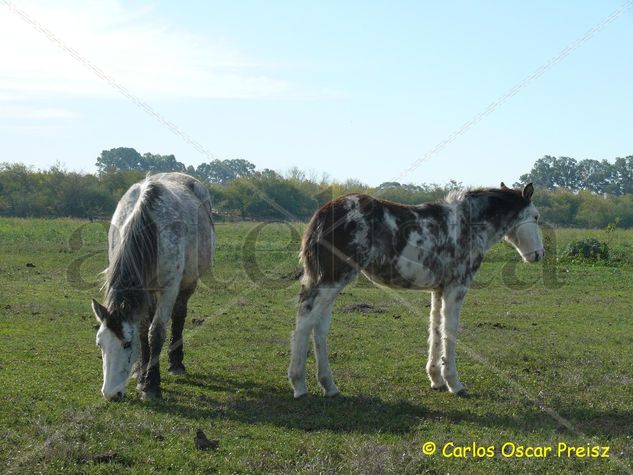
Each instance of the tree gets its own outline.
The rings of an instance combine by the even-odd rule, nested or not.
[[[400,188],[402,185],[398,182],[383,182],[378,186],[378,190],[385,190],[393,188]]]
[[[96,165],[100,174],[116,171],[143,170],[143,157],[133,148],[119,147],[108,150],[103,150],[97,160]]]
[[[524,185],[531,182],[537,185],[551,190],[560,187],[576,190],[580,188],[579,172],[577,161],[569,157],[561,157],[557,158],[552,156],[546,155],[535,162],[531,171],[527,174],[520,176],[518,185]]]
[[[217,160],[201,164],[196,168],[195,175],[200,179],[209,183],[226,184],[238,178],[245,178],[253,175],[256,168],[254,164],[242,159],[237,159]]]
[[[143,171],[152,173],[171,172],[185,172],[187,169],[183,163],[177,161],[174,155],[156,155],[149,153],[145,153],[142,158],[142,162],[141,164]]]
[[[628,156],[624,158],[617,157],[613,166],[615,175],[618,185],[617,194],[633,193],[633,156]]]
[[[582,188],[598,194],[613,193],[617,192],[617,187],[614,187],[614,170],[612,165],[606,160],[601,161],[590,159],[586,159],[578,162],[578,176]]]

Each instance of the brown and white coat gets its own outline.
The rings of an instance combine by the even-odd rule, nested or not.
[[[304,270],[296,327],[291,339],[292,353],[288,376],[297,398],[306,395],[305,367],[309,334],[312,334],[317,365],[317,378],[327,396],[337,395],[339,391],[333,380],[327,357],[326,340],[334,302],[339,292],[360,272],[375,282],[392,287],[428,290],[432,292],[427,373],[433,389],[447,389],[451,392],[462,395],[466,393],[458,377],[455,360],[455,343],[460,311],[466,293],[489,248],[503,238],[512,244],[527,262],[542,260],[544,252],[538,229],[538,212],[531,201],[533,188],[531,184],[520,190],[509,189],[502,184],[500,188],[469,190],[450,193],[445,201],[412,206],[394,203],[362,194],[350,194],[331,201],[317,211],[305,231],[300,255]]]

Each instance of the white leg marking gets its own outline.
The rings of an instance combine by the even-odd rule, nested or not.
[[[465,389],[459,379],[456,366],[456,342],[460,311],[465,294],[466,288],[458,287],[449,290],[445,290],[442,298],[443,302],[442,311],[442,339],[443,345],[442,368],[441,374],[445,381],[450,392],[456,394]]]
[[[322,287],[311,290],[314,297],[309,297],[301,303],[298,315],[296,321],[296,326],[291,338],[291,361],[288,372],[289,379],[294,390],[294,397],[299,398],[307,394],[307,388],[305,382],[305,370],[308,346],[308,340],[309,336],[317,326],[321,326],[322,320],[327,316],[329,316],[334,299],[338,293],[339,288],[324,288]],[[327,359],[324,360],[328,370]],[[329,322],[325,328],[327,333]],[[318,354],[317,358],[322,355]],[[324,361],[321,357],[320,361]]]
[[[430,315],[428,343],[428,359],[426,367],[427,374],[433,389],[439,389],[447,385],[441,374],[441,363],[442,341],[441,325],[442,291],[434,291],[432,294],[432,299]]]
[[[329,329],[332,313],[332,304],[314,328],[313,333],[314,351],[317,364],[317,379],[323,389],[325,396],[330,397],[337,395],[339,391],[333,380],[327,354],[327,336]]]
[[[299,321],[311,319],[309,315],[298,316],[296,327],[291,336],[291,362],[288,373],[289,378],[294,390],[294,397],[299,398],[307,394],[307,388],[305,382],[305,368],[307,353],[308,338],[310,329],[308,323]]]

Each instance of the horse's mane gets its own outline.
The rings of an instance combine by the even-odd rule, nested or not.
[[[154,275],[157,264],[158,244],[158,230],[152,215],[152,208],[161,194],[162,187],[159,183],[146,181],[141,184],[139,196],[132,211],[120,229],[114,231],[119,233],[117,244],[111,252],[109,266],[105,273],[105,305],[114,319],[130,318],[136,311],[149,303],[151,281]]]
[[[470,197],[480,197],[497,198],[504,201],[510,201],[529,203],[523,198],[521,190],[509,188],[483,188],[465,188],[457,190],[451,190],[444,199],[445,203],[450,204],[461,202]]]
[[[490,221],[500,226],[509,219],[510,220],[517,216],[520,211],[530,204],[530,200],[525,198],[520,190],[505,187],[503,188],[486,188],[466,189],[449,192],[445,200],[446,204],[454,204],[469,203],[469,207],[468,212],[472,219]]]
[[[466,194],[472,190],[468,188],[464,188],[462,189],[458,189],[449,191],[449,192],[444,199],[444,202],[448,204],[452,204],[456,203],[461,202],[465,199]]]

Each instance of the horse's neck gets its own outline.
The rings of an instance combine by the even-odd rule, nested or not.
[[[467,224],[472,227],[469,231],[473,242],[473,251],[483,256],[489,249],[500,241],[507,230],[507,226],[497,227],[491,223],[482,222],[478,225],[478,219],[470,218],[470,222]],[[467,218],[467,220],[469,215],[465,211],[466,208],[462,208],[462,211]],[[465,205],[470,207],[473,203],[465,204]]]

